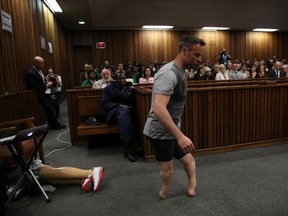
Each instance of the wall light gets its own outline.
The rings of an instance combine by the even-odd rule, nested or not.
[[[164,25],[145,25],[141,27],[144,29],[170,29],[174,28],[174,26]]]
[[[81,20],[80,20],[77,22],[81,25],[84,25],[85,23],[85,21]]]
[[[272,32],[279,31],[279,29],[275,29],[263,28],[255,28],[257,29],[253,29],[253,31],[267,32]]]
[[[49,7],[51,11],[55,13],[56,12],[63,12],[61,8],[57,2],[56,0],[44,0],[44,3]]]

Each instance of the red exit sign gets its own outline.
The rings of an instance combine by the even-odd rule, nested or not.
[[[96,44],[96,48],[101,49],[107,48],[106,47],[106,43],[104,42],[97,42]]]

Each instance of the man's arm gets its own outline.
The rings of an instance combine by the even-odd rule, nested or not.
[[[41,82],[38,81],[36,76],[32,73],[34,72],[29,71],[26,75],[26,77],[25,77],[28,89],[35,89],[40,91],[44,91],[46,90],[46,86],[44,82],[43,81]]]
[[[113,91],[113,89],[107,86],[107,87],[103,89],[102,93],[101,106],[102,108],[106,113],[120,106],[120,104],[113,101],[114,99],[114,94],[110,91]]]
[[[156,116],[161,124],[171,135],[175,137],[177,141],[180,146],[184,151],[192,152],[196,149],[195,148],[191,140],[183,134],[181,130],[176,126],[171,117],[167,109],[167,105],[170,99],[170,96],[163,95],[159,94],[155,94],[154,96],[153,107],[153,111]]]

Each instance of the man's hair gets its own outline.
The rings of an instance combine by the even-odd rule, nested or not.
[[[188,35],[184,36],[180,41],[179,46],[179,51],[181,51],[184,47],[191,48],[192,48],[192,46],[196,44],[201,44],[199,45],[204,46],[206,44],[205,41],[194,36],[190,35]]]
[[[119,72],[116,72],[114,77],[115,77],[116,80],[118,77],[122,77],[124,75],[126,78],[126,74],[122,71],[117,71]]]

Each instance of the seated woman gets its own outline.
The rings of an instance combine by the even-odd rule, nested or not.
[[[224,64],[220,64],[219,67],[219,71],[216,75],[215,80],[225,80],[229,79],[226,69],[225,65]]]
[[[256,76],[254,77],[257,78],[266,78],[267,77],[265,65],[264,64],[260,64],[262,65],[259,65],[257,71],[258,69],[258,72]]]
[[[88,77],[88,79],[84,80],[81,85],[81,86],[86,87],[91,87],[92,89],[93,84],[97,81],[96,76],[96,71],[92,68],[90,68],[87,73]]]
[[[257,72],[256,70],[256,66],[252,65],[251,67],[251,71],[250,74],[251,74],[250,78],[253,78],[251,79],[256,78]]]
[[[97,193],[100,189],[100,184],[101,184],[104,172],[104,167],[94,167],[88,170],[71,167],[63,167],[55,168],[49,165],[42,164],[41,160],[34,160],[30,167],[35,174],[38,178],[41,183],[45,183],[55,185],[64,185],[77,184],[81,183],[82,187],[85,191],[90,191],[94,190]]]
[[[209,67],[205,66],[204,69],[204,76],[203,80],[215,80],[214,76],[212,75],[211,70]]]
[[[151,77],[151,69],[148,67],[146,67],[144,71],[144,76],[139,79],[139,84],[148,83],[153,83],[154,81],[154,77]]]
[[[187,80],[194,80],[194,69],[192,68],[187,68],[189,69],[185,69],[185,73],[187,78]]]
[[[205,79],[204,72],[204,65],[200,65],[197,70],[196,74],[194,76],[194,80],[204,80]]]

